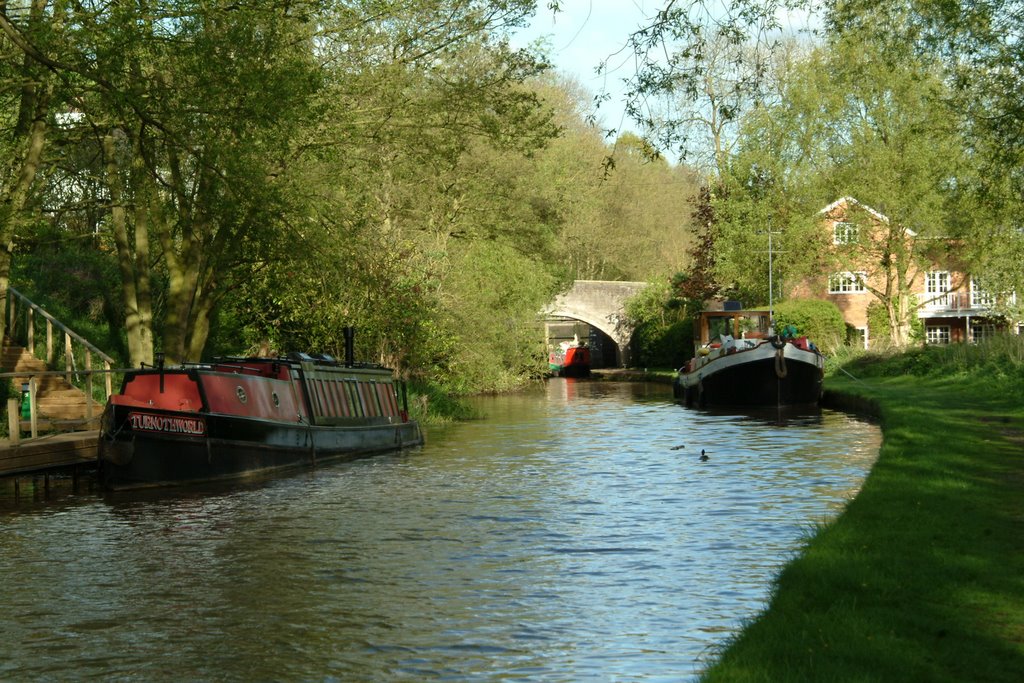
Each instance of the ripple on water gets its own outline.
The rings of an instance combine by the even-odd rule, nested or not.
[[[836,413],[778,419],[688,411],[673,403],[663,386],[553,380],[537,393],[480,399],[486,419],[432,430],[423,449],[239,485],[102,498],[91,493],[43,503],[11,505],[0,512],[0,599],[6,607],[4,656],[0,656],[0,678],[58,678],[67,673],[105,679],[483,679],[656,681],[690,679],[737,628],[762,608],[772,578],[812,525],[838,510],[857,488],[878,451],[878,429]]]

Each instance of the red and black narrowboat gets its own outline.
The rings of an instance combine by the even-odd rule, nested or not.
[[[353,458],[420,445],[424,441],[418,424],[408,417],[406,388],[384,367],[352,363],[348,352],[344,363],[327,356],[297,354],[276,358],[230,358],[170,368],[148,367],[127,372],[119,394],[111,395],[104,413],[99,442],[99,471],[104,485],[115,490],[235,478],[290,467],[309,466],[328,459]]]
[[[562,342],[558,348],[549,353],[549,371],[556,376],[578,378],[591,376],[591,361],[590,350],[586,344],[579,341],[577,336],[572,342]]]

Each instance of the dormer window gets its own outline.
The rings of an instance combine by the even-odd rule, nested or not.
[[[833,243],[836,245],[844,245],[856,243],[858,236],[858,225],[847,222],[836,222],[833,226]]]

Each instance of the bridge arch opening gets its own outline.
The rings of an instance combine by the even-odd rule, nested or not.
[[[628,350],[623,348],[608,334],[599,328],[583,320],[569,317],[553,317],[545,321],[545,335],[548,351],[554,350],[563,342],[571,342],[577,339],[581,342],[586,342],[591,351],[591,368],[606,368],[625,367],[628,359]]]
[[[626,301],[646,287],[648,283],[640,282],[576,280],[568,290],[558,295],[555,299],[540,315],[547,325],[568,321],[586,326],[586,335],[579,334],[580,340],[589,339],[591,344],[592,367],[628,367],[632,361],[631,345],[634,329],[625,312]],[[565,339],[553,340],[548,327],[547,341],[556,345]],[[577,332],[568,334],[569,342]],[[595,352],[600,352],[600,359],[595,359]]]

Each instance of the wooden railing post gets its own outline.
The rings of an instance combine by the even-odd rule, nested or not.
[[[86,348],[85,355],[86,387],[86,419],[91,423],[94,416],[93,399],[93,378],[91,356],[91,351]]]
[[[66,331],[64,335],[65,339],[65,363],[66,379],[68,384],[72,384],[73,357],[72,352],[72,340],[71,335]]]
[[[31,356],[35,359],[34,334],[34,311],[30,306],[27,310],[27,348]]]
[[[18,444],[20,440],[20,401],[15,398],[8,398],[7,403],[9,431],[9,439],[12,444]]]
[[[53,330],[53,323],[47,318],[46,325],[46,362],[48,366],[52,366],[54,359]]]
[[[30,435],[34,440],[38,435],[38,420],[36,400],[37,384],[35,377],[31,377],[29,381],[29,395],[30,417]]]
[[[104,361],[105,379],[105,401],[109,398],[112,393],[112,384],[111,367],[110,362]]]

